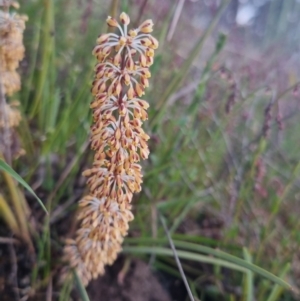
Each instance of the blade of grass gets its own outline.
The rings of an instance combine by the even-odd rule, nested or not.
[[[49,70],[51,58],[53,51],[54,27],[53,29],[54,24],[53,19],[54,21],[53,14],[53,0],[45,0],[44,3],[44,19],[42,31],[42,42],[41,49],[42,47],[41,61],[41,65],[43,67],[39,74],[38,79],[35,96],[33,101],[33,105],[31,110],[30,117],[33,118],[38,112],[42,113],[42,107],[46,100],[43,96],[43,93],[47,84],[47,80],[49,75]],[[42,114],[39,114],[40,122],[45,122],[45,120],[41,120]]]
[[[19,225],[20,233],[21,237],[26,241],[27,241],[32,251],[33,250],[34,250],[32,241],[30,236],[29,231],[27,220],[29,213],[27,205],[25,199],[21,197],[21,194],[19,190],[17,185],[9,173],[5,172],[3,172],[4,179],[6,183],[11,197],[10,199],[14,209],[15,214],[14,215]]]
[[[230,269],[242,272],[246,272],[248,270],[247,269],[243,267],[230,262],[219,259],[190,252],[184,251],[177,251],[177,256],[182,259],[193,260],[199,262],[218,265],[229,268]],[[122,248],[124,253],[148,254],[153,254],[165,256],[169,256],[173,257],[174,255],[172,250],[167,248],[157,247],[129,247],[127,246]]]
[[[70,298],[70,294],[72,289],[73,279],[67,279],[64,283],[60,293],[59,300],[59,301],[63,301],[71,299]]]
[[[173,252],[174,257],[179,270],[181,275],[181,277],[184,283],[190,299],[193,301],[195,301],[187,280],[181,264],[175,247],[169,232],[167,228],[165,220],[161,214],[159,215],[160,219],[166,234],[169,241],[170,246]]]
[[[283,292],[284,288],[282,287],[277,284],[275,285],[274,285],[272,290],[267,300],[268,301],[275,301],[279,300],[280,297]],[[288,272],[289,272],[291,267],[289,263],[288,263],[281,272],[280,277],[284,278]]]
[[[0,170],[2,170],[6,172],[10,175],[16,180],[30,192],[36,198],[40,205],[46,213],[47,215],[48,213],[48,212],[43,203],[40,199],[35,193],[32,189],[17,173],[5,162],[0,158]]]
[[[50,233],[49,224],[49,219],[47,215],[43,226],[43,228],[42,235],[39,235],[36,240],[37,241],[37,245],[38,253],[36,262],[31,275],[31,282],[33,286],[37,286],[38,279],[39,269],[42,268],[45,276],[47,277],[47,270],[49,266],[50,262],[47,261],[49,260],[48,253],[48,249],[50,238],[49,231]],[[42,264],[41,266],[41,262],[46,263],[46,265]]]
[[[243,295],[244,301],[250,301],[254,300],[254,299],[253,286],[254,288],[253,281],[254,281],[253,272],[250,270],[248,270],[245,275],[244,291]],[[251,254],[249,252],[247,248],[243,248],[244,257],[247,262],[251,264],[252,262]]]
[[[23,79],[23,84],[24,88],[23,89],[24,91],[22,97],[23,101],[22,104],[26,112],[28,109],[29,102],[31,90],[33,89],[33,82],[35,71],[37,67],[38,48],[40,41],[41,32],[42,14],[40,13],[36,13],[35,16],[35,23],[36,23],[33,29],[33,32],[31,36],[32,38],[32,44],[28,48],[32,50],[31,53],[31,61],[29,65],[28,76]]]
[[[217,249],[212,249],[212,248],[196,244],[183,241],[179,241],[173,240],[175,246],[181,248],[195,252],[200,252],[226,260],[226,262],[234,264],[234,268],[238,266],[240,271],[245,271],[248,269],[276,283],[282,286],[287,289],[293,290],[293,288],[290,284],[269,272],[263,269],[258,266],[248,262],[240,258]],[[136,242],[143,241],[143,243],[147,243],[147,242],[152,244],[156,242],[159,243],[163,243],[166,241],[163,239],[136,239]],[[139,253],[139,248],[141,248],[141,253],[148,253],[143,251],[143,247],[136,247]],[[127,253],[129,249],[133,251],[135,247],[126,247]],[[132,238],[126,241],[134,241]],[[160,249],[165,249],[163,248],[157,248]],[[124,249],[125,251],[125,246]],[[194,254],[196,253],[191,253]]]
[[[90,300],[87,293],[85,288],[81,281],[81,280],[77,274],[76,271],[73,271],[75,279],[76,284],[79,291],[81,297],[83,301],[90,301]]]
[[[14,215],[11,210],[3,196],[0,193],[0,213],[7,224],[13,232],[19,235],[21,235],[19,227]]]

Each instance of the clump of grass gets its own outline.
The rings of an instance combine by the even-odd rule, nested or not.
[[[136,29],[128,31],[130,20],[126,13],[121,13],[120,18],[122,28],[115,18],[108,17],[107,24],[113,28],[118,28],[120,36],[114,33],[102,34],[97,41],[98,45],[92,50],[98,62],[95,68],[95,78],[92,89],[94,99],[91,105],[94,121],[91,131],[91,147],[95,151],[93,167],[85,171],[84,175],[88,177],[89,195],[85,196],[79,203],[80,207],[78,218],[81,222],[75,240],[68,240],[65,249],[65,257],[75,269],[85,285],[92,279],[104,273],[104,265],[113,263],[121,249],[121,245],[129,227],[128,223],[134,218],[131,209],[131,201],[134,193],[141,191],[142,175],[139,163],[140,159],[147,159],[149,152],[147,141],[149,137],[142,129],[142,122],[148,118],[146,111],[149,106],[145,100],[140,99],[144,94],[145,89],[149,86],[148,79],[151,75],[149,69],[153,62],[154,51],[158,46],[158,41],[149,34],[152,30],[153,24],[152,20],[146,20]]]

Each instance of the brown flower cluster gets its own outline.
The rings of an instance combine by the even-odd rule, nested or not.
[[[85,196],[79,203],[80,207],[78,218],[80,222],[80,227],[76,234],[75,240],[69,239],[65,248],[65,257],[76,270],[85,285],[93,278],[104,273],[104,265],[113,263],[121,249],[122,241],[128,230],[128,223],[134,218],[131,209],[132,194],[141,190],[142,176],[139,160],[148,158],[149,152],[147,141],[149,137],[142,129],[142,122],[148,118],[146,110],[149,106],[145,100],[140,99],[144,94],[144,90],[149,85],[148,80],[150,76],[149,67],[153,62],[154,51],[158,46],[157,40],[149,34],[152,30],[153,24],[151,20],[146,20],[136,29],[128,31],[129,17],[124,12],[120,16],[121,25],[114,18],[108,17],[107,24],[111,27],[119,29],[120,35],[113,33],[102,34],[99,38],[93,52],[98,62],[95,68],[95,77],[92,89],[94,99],[91,105],[94,123],[91,128],[91,147],[95,151],[94,160],[92,168],[85,171],[84,175],[88,177],[89,195]]]
[[[0,10],[0,73],[3,93],[7,95],[11,95],[16,92],[20,89],[20,77],[16,70],[19,66],[19,62],[23,59],[25,50],[23,44],[23,32],[25,28],[25,22],[27,18],[18,14]]]
[[[10,161],[11,156],[16,157],[23,153],[23,150],[19,149],[19,147],[12,149],[12,145],[18,145],[17,141],[18,139],[13,128],[18,126],[21,119],[21,114],[17,108],[18,104],[16,101],[9,104],[6,101],[6,95],[10,96],[19,90],[21,85],[20,77],[17,71],[20,61],[23,59],[25,50],[23,44],[23,34],[25,27],[26,16],[22,16],[15,13],[10,13],[9,6],[13,6],[15,9],[19,7],[18,3],[8,0],[0,0],[0,153]]]

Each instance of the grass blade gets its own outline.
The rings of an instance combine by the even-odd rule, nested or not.
[[[283,292],[283,287],[280,286],[276,284],[273,288],[267,300],[268,301],[275,301],[279,300],[280,297]],[[286,275],[290,270],[290,264],[286,264],[286,265],[283,270],[280,276],[282,277],[282,278],[286,276]]]
[[[186,251],[180,251],[178,249],[177,253],[178,257],[182,259],[192,260],[205,263],[217,265],[245,273],[248,270],[245,268],[230,262],[203,255],[198,254]],[[173,257],[174,255],[172,250],[167,248],[157,247],[138,247],[140,246],[133,247],[129,247],[127,246],[122,248],[124,253],[147,254],[153,254],[160,255],[169,256]]]
[[[161,222],[166,233],[167,237],[169,241],[170,246],[173,252],[175,260],[179,270],[184,283],[188,293],[189,297],[192,301],[195,301],[187,280],[181,264],[175,247],[169,232],[167,228],[165,220],[161,214],[160,216]]]
[[[0,212],[3,218],[6,222],[7,224],[13,232],[19,234],[19,236],[21,232],[20,230],[17,222],[12,211],[8,205],[6,201],[0,193]]]
[[[17,173],[5,162],[1,159],[0,160],[0,170],[2,170],[8,173],[9,174],[22,185],[35,197],[45,212],[48,214],[48,212],[40,198],[38,197],[32,189]]]
[[[87,293],[85,288],[81,281],[81,280],[77,274],[75,270],[74,272],[75,282],[76,282],[80,295],[83,301],[90,301],[90,300]]]
[[[254,285],[253,272],[250,270],[248,270],[245,275],[244,291],[243,298],[244,301],[250,301],[254,300],[254,296],[253,289]],[[252,260],[251,255],[248,250],[247,248],[243,248],[244,257],[245,259],[248,263],[252,263]]]
[[[222,262],[231,263],[233,264],[234,269],[245,272],[245,271],[249,270],[262,276],[269,280],[278,284],[289,290],[293,290],[292,286],[288,283],[282,279],[269,272],[258,266],[248,262],[236,256],[227,253],[220,250],[196,244],[183,241],[179,241],[173,240],[176,247],[187,249],[194,252],[200,252],[221,258],[223,259]],[[128,252],[129,249],[133,251],[137,248],[137,252],[146,253],[150,253],[144,251],[142,247],[140,252],[138,247],[124,247],[124,251]],[[150,239],[152,245],[154,242],[161,243],[166,242],[166,239]],[[144,239],[142,243],[147,243]],[[197,255],[199,254],[192,253],[191,254]],[[133,241],[131,238],[129,241]],[[166,249],[162,248],[157,248],[160,249]],[[177,251],[178,253],[182,251]],[[211,259],[215,259],[210,257],[209,257]],[[207,261],[209,263],[213,263],[208,261]],[[238,269],[235,267],[239,267]],[[150,247],[147,248],[150,249]]]

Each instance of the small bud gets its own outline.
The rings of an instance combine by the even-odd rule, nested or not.
[[[142,53],[139,58],[139,61],[142,67],[146,67],[147,65],[147,59],[146,58]]]
[[[117,20],[109,16],[106,21],[108,26],[113,27],[117,27],[118,26],[118,22],[116,21]]]
[[[149,87],[149,83],[148,79],[142,76],[141,79],[141,83],[143,86],[144,87]]]
[[[153,31],[153,25],[154,25],[151,19],[145,21],[139,26],[138,30],[142,32],[143,33],[149,33]]]
[[[151,57],[155,56],[154,55],[154,52],[152,48],[148,48],[146,51],[146,56]]]
[[[143,121],[148,120],[148,116],[147,112],[143,109],[141,111],[141,118]]]
[[[98,37],[97,42],[99,44],[104,43],[108,41],[110,35],[108,34],[102,34],[102,35]]]
[[[119,66],[121,61],[121,54],[118,52],[114,58],[113,62],[115,66]]]
[[[131,85],[127,92],[127,95],[128,99],[132,99],[134,96],[134,90],[132,86]]]
[[[144,109],[148,109],[149,107],[149,105],[147,101],[143,100],[138,99],[140,100],[137,101],[140,106]]]
[[[149,70],[147,69],[149,68],[146,68],[142,70],[141,73],[145,78],[150,78],[151,76],[151,74]]]
[[[147,56],[147,67],[151,66],[153,63],[153,57]]]
[[[105,76],[109,78],[113,78],[114,77],[114,73],[115,73],[114,69],[110,68],[106,70],[108,71],[105,72]]]
[[[102,104],[107,98],[107,94],[105,93],[100,93],[102,94],[98,94],[96,98],[99,102],[100,103]]]
[[[130,78],[129,74],[127,72],[124,76],[124,81],[127,86],[129,85],[131,81]]]
[[[103,47],[103,45],[98,45],[95,47],[94,48],[92,52],[93,55],[96,55],[102,51]]]
[[[129,32],[129,36],[133,38],[137,36],[137,30],[130,30]]]
[[[124,103],[123,103],[119,105],[119,112],[120,116],[125,116],[125,115],[127,111],[126,107],[125,107]]]
[[[141,114],[141,110],[138,108],[134,108],[134,112],[132,113],[134,113],[134,117],[136,118],[140,118]]]
[[[132,130],[130,129],[126,129],[125,134],[126,137],[128,138],[132,138],[133,136]]]
[[[148,158],[149,154],[149,150],[142,149],[141,152],[141,156],[143,160],[144,158],[144,160]]]
[[[104,82],[100,85],[99,90],[100,94],[101,93],[105,91],[106,89],[106,83]]]
[[[122,89],[122,86],[120,82],[118,82],[115,89],[115,95],[118,96],[119,96]]]
[[[104,47],[102,51],[102,55],[105,56],[109,55],[111,51],[111,47],[109,46],[105,47]]]
[[[122,36],[123,37],[120,37],[119,41],[119,45],[122,46],[123,46],[127,43],[127,39],[126,38]]]
[[[120,16],[120,22],[121,20],[122,24],[127,25],[130,23],[130,19],[128,15],[124,12],[122,12]]]
[[[140,41],[142,45],[147,47],[151,45],[152,45],[152,43],[150,39],[146,38],[142,39]]]
[[[126,68],[130,71],[134,70],[134,63],[131,57],[128,57],[127,61],[126,62]]]
[[[140,84],[137,83],[135,87],[135,90],[138,96],[141,97],[144,93],[144,92]]]
[[[149,38],[151,41],[151,45],[148,46],[153,49],[157,49],[159,45],[159,44],[156,38],[155,38],[151,36]]]
[[[99,102],[96,100],[95,100],[91,102],[90,107],[92,109],[96,108],[97,106],[98,108]]]
[[[121,137],[121,131],[118,127],[115,132],[115,136],[116,140],[119,140]]]

